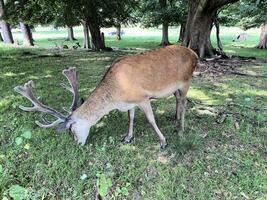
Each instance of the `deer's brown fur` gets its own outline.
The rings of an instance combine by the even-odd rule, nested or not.
[[[176,108],[177,130],[180,136],[184,130],[184,118],[187,92],[189,88],[193,72],[197,64],[198,56],[191,50],[185,47],[174,45],[150,51],[142,54],[124,57],[117,60],[113,63],[99,84],[89,97],[81,106],[77,108],[78,104],[78,92],[75,68],[66,69],[62,72],[67,78],[71,87],[67,87],[64,83],[63,86],[74,94],[74,97],[69,116],[65,116],[58,112],[44,105],[36,99],[32,92],[32,82],[30,81],[23,86],[18,86],[14,89],[35,104],[32,108],[20,107],[24,110],[29,111],[41,111],[55,116],[59,119],[53,123],[37,124],[45,128],[59,125],[59,130],[66,128],[70,128],[77,142],[84,145],[89,134],[90,127],[97,123],[101,118],[112,110],[117,109],[124,111],[128,111],[129,115],[129,127],[128,132],[124,138],[123,142],[130,142],[133,136],[133,129],[134,111],[135,107],[139,107],[145,114],[149,122],[152,126],[159,137],[162,149],[166,146],[166,141],[164,136],[161,132],[156,123],[150,102],[150,99],[154,99],[166,97],[172,94],[175,95],[177,104]]]
[[[86,117],[87,114],[91,114],[91,109],[86,108],[91,104],[95,105],[103,103],[107,100],[109,101],[131,103],[138,103],[146,99],[156,98],[156,94],[167,89],[179,84],[184,83],[186,88],[186,83],[191,80],[192,74],[197,63],[197,55],[191,50],[185,47],[174,45],[150,51],[142,54],[125,57],[114,63],[110,68],[100,83],[88,99],[88,103],[86,102],[79,108],[75,111],[74,115],[80,115]]]
[[[179,101],[184,101],[189,87],[193,72],[197,64],[198,57],[193,51],[185,47],[174,45],[154,50],[137,55],[129,56],[121,58],[113,63],[99,84],[90,96],[87,101],[76,110],[72,115],[79,118],[83,118],[91,122],[91,125],[95,124],[98,120],[110,111],[114,109],[124,110],[120,105],[126,106],[126,110],[129,110],[136,105],[137,107],[141,103],[147,100],[165,97],[175,93],[178,89],[180,95],[174,95],[181,100]],[[185,102],[183,105],[177,106],[177,112],[176,116],[178,120],[183,117],[179,114],[185,105]]]

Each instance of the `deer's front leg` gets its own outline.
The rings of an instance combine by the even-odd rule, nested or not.
[[[155,121],[155,120],[151,105],[149,100],[146,100],[144,101],[137,106],[145,113],[147,119],[154,129],[158,136],[159,136],[161,149],[164,149],[166,146],[167,145],[166,140],[164,136],[159,129]]]
[[[131,141],[133,137],[133,128],[134,118],[135,112],[135,108],[133,108],[129,110],[128,111],[129,125],[128,132],[124,137],[122,140],[122,143],[126,144],[131,142]]]

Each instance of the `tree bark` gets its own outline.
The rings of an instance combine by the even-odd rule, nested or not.
[[[161,44],[159,45],[164,46],[170,45],[168,34],[168,30],[169,24],[166,22],[164,22],[162,26],[162,37]]]
[[[217,17],[216,17],[214,21],[215,29],[216,27],[216,32],[217,46],[220,51],[223,51],[222,42],[221,44],[220,35],[220,25],[218,20]]]
[[[91,48],[90,39],[89,32],[89,28],[87,24],[88,23],[83,23],[83,27],[84,37],[84,48],[86,49],[90,49]]]
[[[178,41],[180,44],[183,40],[185,33],[185,23],[181,23],[179,37]]]
[[[168,31],[169,23],[164,19],[163,18],[162,29],[162,39],[160,45],[162,46],[166,46],[170,44],[168,36]],[[165,8],[167,7],[167,0],[159,0],[160,7],[164,9]]]
[[[2,35],[0,30],[0,42],[4,42],[3,41]]]
[[[186,24],[186,29],[182,44],[192,49],[198,54],[200,58],[209,57],[214,57],[214,50],[211,43],[210,36],[212,25],[216,16],[218,9],[227,4],[232,3],[239,0],[189,0],[189,6],[188,16]]]
[[[260,39],[259,43],[256,47],[256,48],[263,49],[267,49],[267,22],[266,22],[262,25],[261,30]]]
[[[28,24],[27,24],[20,22],[20,25],[21,31],[23,35],[23,45],[28,46],[34,46],[33,41],[31,30]]]
[[[87,21],[91,35],[92,41],[92,49],[96,51],[105,50],[106,48],[101,37],[100,27],[99,27],[98,23],[97,23],[92,20]]]
[[[72,26],[68,26],[68,36],[66,40],[68,41],[72,41],[76,40],[74,36],[73,26],[72,28]]]
[[[3,20],[1,19],[3,18],[5,14],[4,5],[4,1],[2,0],[0,0],[0,21],[1,35],[4,42],[5,43],[11,44],[14,43],[14,42],[10,26],[11,25]]]
[[[116,36],[117,40],[121,40],[121,24],[118,24],[116,27]]]
[[[104,32],[101,32],[101,39],[104,45],[105,45],[105,37]],[[106,47],[105,46],[105,48],[106,48]]]
[[[0,22],[1,32],[4,43],[11,44],[15,43],[14,42],[10,26],[10,24],[4,21],[2,21]]]

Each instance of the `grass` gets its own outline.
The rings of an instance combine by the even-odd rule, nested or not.
[[[71,96],[58,85],[65,80],[60,71],[69,66],[77,66],[79,87],[82,96],[87,96],[98,83],[106,70],[105,66],[112,62],[115,58],[131,52],[127,51],[94,53],[81,50],[67,50],[59,52],[55,50],[34,48],[30,49],[2,47],[0,51],[0,80],[1,84],[0,105],[0,196],[10,198],[16,192],[27,191],[25,199],[94,199],[96,184],[103,192],[108,185],[112,190],[112,199],[256,199],[260,200],[267,199],[267,145],[266,112],[252,108],[266,108],[267,97],[266,92],[266,78],[247,77],[230,75],[217,77],[207,76],[194,78],[188,97],[190,100],[186,115],[186,132],[184,137],[180,138],[176,135],[173,121],[175,106],[175,101],[173,97],[161,100],[153,101],[152,105],[160,128],[165,135],[169,144],[167,151],[160,151],[156,135],[141,112],[137,112],[134,128],[135,137],[132,143],[126,146],[120,143],[121,137],[127,130],[127,114],[117,111],[113,111],[92,128],[89,139],[84,147],[77,146],[69,133],[56,134],[54,130],[47,130],[37,127],[34,121],[40,118],[40,114],[29,114],[18,109],[19,104],[27,105],[27,101],[13,91],[15,85],[23,84],[31,78],[34,82],[34,90],[40,99],[58,110],[70,104]],[[120,42],[120,47],[135,47],[150,48],[155,46],[158,42],[158,37],[139,38],[126,38]],[[232,44],[230,40],[231,36],[226,35],[227,50],[243,55],[254,55],[264,59],[267,55],[266,51],[257,51],[246,48],[239,48]],[[267,74],[267,63],[260,66],[243,66],[241,70],[262,74]],[[220,117],[217,113],[227,113],[226,119],[219,123]],[[106,42],[111,46],[118,43],[110,38]],[[201,102],[216,106],[205,106],[191,102]],[[23,188],[15,188],[14,185],[18,185]],[[46,44],[47,40],[42,41]]]

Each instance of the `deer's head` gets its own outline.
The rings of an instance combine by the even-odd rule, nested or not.
[[[54,121],[49,121],[42,117],[43,122],[36,121],[35,123],[39,126],[43,128],[48,128],[58,126],[57,131],[61,132],[66,129],[70,129],[74,136],[75,141],[79,144],[84,145],[88,136],[90,128],[89,122],[85,119],[73,116],[73,113],[78,107],[82,101],[80,101],[78,89],[77,85],[76,72],[76,68],[71,68],[65,69],[62,73],[68,80],[70,87],[61,82],[61,86],[73,93],[73,100],[70,109],[63,108],[68,114],[63,114],[45,105],[38,100],[33,93],[32,88],[33,81],[28,82],[23,86],[18,86],[13,89],[31,101],[34,106],[32,107],[25,107],[20,105],[19,108],[25,111],[31,112],[32,111],[37,111],[45,113],[53,116],[57,119]]]

